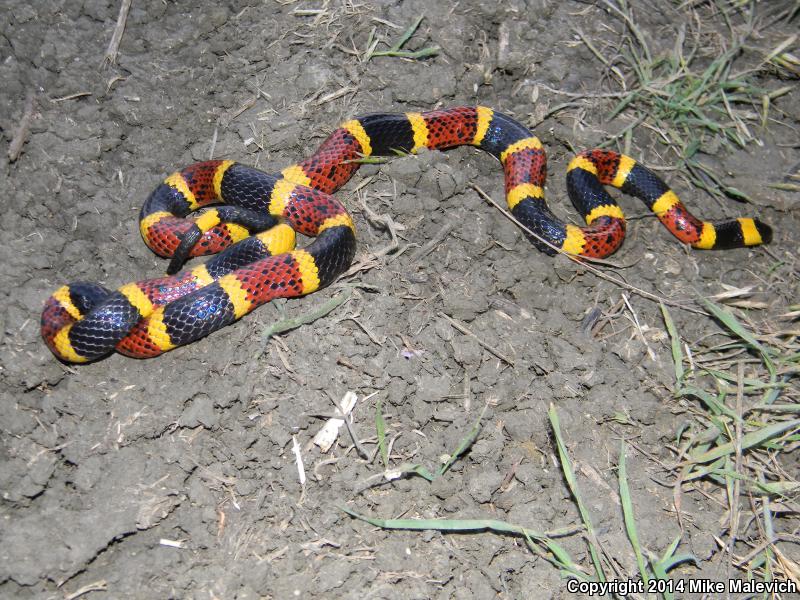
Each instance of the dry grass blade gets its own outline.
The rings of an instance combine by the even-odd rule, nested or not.
[[[117,20],[113,34],[103,58],[103,62],[109,64],[115,64],[119,48],[125,28],[132,0],[122,0]]]
[[[791,74],[800,75],[800,58],[786,50],[795,45],[798,39],[798,35],[796,34],[791,36],[782,42],[765,57],[764,62],[772,64],[779,69],[784,70]]]
[[[13,137],[9,145],[7,155],[10,162],[15,162],[19,157],[30,132],[30,126],[34,111],[35,105],[35,93],[32,91],[27,95],[22,115],[19,122]]]
[[[774,365],[771,359],[771,352],[758,341],[748,328],[741,324],[737,318],[728,310],[713,303],[703,298],[702,302],[713,316],[729,329],[732,332],[744,341],[753,349],[760,353],[765,365],[772,375],[774,381]]]

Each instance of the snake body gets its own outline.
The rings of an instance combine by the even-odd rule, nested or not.
[[[451,108],[419,113],[383,113],[354,118],[337,127],[312,156],[273,175],[227,160],[196,163],[167,177],[150,195],[140,211],[140,230],[147,245],[159,255],[172,258],[167,276],[125,284],[113,292],[95,283],[77,282],[62,286],[46,301],[41,320],[42,337],[56,356],[67,362],[88,362],[116,350],[132,357],[151,357],[198,339],[234,321],[271,299],[303,296],[331,283],[348,268],[355,254],[356,237],[352,219],[342,204],[330,195],[350,179],[364,157],[414,153],[423,148],[442,150],[472,144],[499,159],[504,171],[506,201],[511,212],[533,235],[527,234],[534,246],[551,255],[557,248],[574,255],[603,258],[615,252],[625,237],[625,221],[622,211],[603,186],[612,186],[641,199],[678,240],[699,249],[737,248],[770,242],[771,228],[757,219],[743,218],[713,222],[696,219],[660,177],[628,156],[606,150],[588,150],[577,155],[568,166],[567,187],[572,202],[587,224],[584,228],[562,222],[549,210],[544,199],[546,157],[540,141],[524,126],[512,118],[484,106]],[[189,257],[217,253],[208,263],[178,272]],[[295,250],[295,232],[315,238],[306,248]],[[194,219],[187,217],[192,211],[220,203]]]

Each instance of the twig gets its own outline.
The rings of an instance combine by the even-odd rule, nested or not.
[[[98,591],[107,591],[107,582],[101,579],[95,582],[86,585],[80,588],[74,592],[65,596],[65,600],[73,600],[91,592]]]
[[[230,125],[232,121],[240,115],[254,106],[259,98],[258,93],[248,99],[240,106],[222,117],[217,123],[221,123],[226,129]]]
[[[470,330],[466,326],[442,312],[438,312],[439,316],[444,318],[456,329],[462,333],[475,339],[478,343],[504,362],[513,367],[515,362],[506,356],[497,349],[482,340]]]
[[[306,480],[305,469],[300,447],[295,435],[292,435],[292,451],[295,457],[296,467],[298,472],[298,476],[299,482],[301,486],[305,486]]]
[[[351,421],[350,413],[345,411],[339,403],[331,396],[331,399],[340,416],[335,418],[341,418],[349,434],[358,453],[366,460],[370,460],[370,455],[360,442],[354,426]],[[374,395],[373,394],[363,399],[366,400]]]
[[[640,338],[644,345],[651,360],[656,362],[656,356],[649,344],[645,336],[637,315],[630,303],[626,294],[622,293],[622,298],[624,303],[632,315],[633,322],[638,332]]]
[[[317,106],[330,102],[343,96],[356,91],[356,88],[348,86],[345,86],[336,91],[326,94],[318,99],[313,103]]]
[[[103,64],[115,64],[119,47],[125,27],[129,10],[131,5],[132,0],[122,0],[118,17],[112,37],[103,59]]]
[[[590,98],[594,99],[603,98],[624,98],[631,92],[610,92],[608,93],[584,91],[586,92],[571,92],[554,88],[542,82],[534,80],[525,80],[522,85],[534,85],[554,94],[566,96],[572,98]]]
[[[444,240],[454,228],[456,223],[455,221],[450,221],[441,228],[434,237],[430,239],[427,243],[416,251],[410,258],[410,264],[413,265],[418,261],[434,250],[434,248]]]
[[[83,97],[92,96],[92,93],[84,91],[85,92],[78,92],[64,96],[50,99],[50,102],[54,104]]]
[[[8,157],[10,162],[16,161],[21,154],[22,148],[27,140],[35,105],[35,93],[31,90],[27,96],[23,113],[16,131],[9,145],[8,152]]]

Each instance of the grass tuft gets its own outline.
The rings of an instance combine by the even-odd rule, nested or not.
[[[382,519],[361,514],[345,506],[338,507],[348,515],[385,530],[436,531],[452,533],[475,533],[486,532],[521,537],[530,551],[559,570],[562,576],[583,581],[604,582],[609,580],[602,558],[603,554],[595,535],[591,517],[581,497],[570,458],[561,433],[560,422],[556,409],[551,406],[548,415],[558,450],[561,468],[581,517],[581,523],[546,532],[542,532],[498,519],[449,519],[445,518],[425,519],[412,518]],[[697,559],[691,554],[675,554],[680,542],[680,536],[675,539],[660,557],[653,555],[641,545],[633,511],[633,502],[627,480],[625,457],[625,446],[623,441],[620,451],[618,478],[625,528],[634,551],[640,576],[645,586],[654,578],[668,583],[670,571],[679,565],[689,562],[698,563]],[[480,433],[480,426],[486,407],[481,415],[443,467],[434,475],[420,465],[401,465],[396,472],[417,473],[430,481],[445,474],[454,461],[463,455]],[[576,561],[565,547],[555,540],[579,534],[588,542],[594,575],[590,575],[588,568]],[[670,585],[658,586],[659,596],[665,600],[673,600]],[[612,566],[614,573],[611,578],[619,578],[618,566]]]
[[[793,512],[794,496],[800,488],[792,458],[800,443],[800,389],[796,384],[800,369],[800,343],[793,322],[800,316],[791,311],[782,317],[790,322],[789,327],[752,323],[747,312],[701,299],[701,303],[722,328],[713,338],[723,337],[723,341],[710,346],[690,345],[682,341],[666,307],[661,309],[670,340],[675,368],[674,396],[688,404],[693,420],[680,434],[675,463],[674,502],[679,514],[682,494],[698,492],[708,497],[715,487],[720,491],[714,495],[725,503],[725,513],[717,540],[729,539],[721,547],[730,557],[730,563],[741,570],[744,576],[769,581],[779,573],[784,577],[792,577],[792,566],[778,557],[784,555],[778,544],[791,533],[781,532],[779,528],[793,529],[792,524],[776,519],[775,506]]]
[[[603,0],[603,6],[625,26],[625,33],[620,43],[613,48],[613,58],[609,58],[579,31],[578,36],[597,59],[601,61],[623,89],[622,97],[610,113],[611,118],[624,113],[633,121],[624,132],[643,126],[655,132],[657,139],[666,146],[683,165],[692,185],[715,196],[749,200],[744,192],[726,183],[726,178],[700,160],[699,153],[715,153],[721,145],[742,148],[761,143],[758,136],[769,120],[769,112],[775,100],[789,93],[794,87],[767,88],[758,83],[759,74],[776,69],[781,76],[796,77],[800,66],[797,56],[791,50],[797,43],[797,35],[786,38],[772,48],[763,45],[763,33],[759,28],[758,2],[741,2],[740,6],[721,0],[706,2],[686,2],[677,9],[683,18],[675,18],[679,24],[675,42],[670,50],[658,53],[638,26],[631,6],[624,0]],[[618,133],[607,140],[606,146],[622,136]]]

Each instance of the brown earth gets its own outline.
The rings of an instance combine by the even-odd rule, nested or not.
[[[0,96],[3,157],[22,115],[27,94],[34,90],[37,103],[22,156],[2,168],[2,322],[0,429],[0,597],[62,597],[102,581],[86,598],[302,598],[553,598],[569,596],[559,572],[515,537],[384,531],[345,515],[339,505],[373,516],[496,518],[544,532],[580,522],[558,463],[546,410],[554,404],[599,538],[631,576],[637,572],[617,503],[615,467],[621,435],[635,444],[628,457],[628,474],[643,545],[660,554],[680,532],[660,462],[676,458],[667,448],[687,419],[685,402],[672,400],[673,366],[659,306],[567,261],[538,254],[503,215],[479,196],[470,182],[501,200],[502,181],[496,161],[472,149],[399,158],[383,166],[365,166],[339,196],[355,214],[362,261],[389,243],[389,233],[367,218],[362,203],[399,225],[399,252],[377,258],[348,281],[365,285],[334,313],[271,340],[262,359],[251,361],[264,327],[283,318],[303,315],[344,291],[336,286],[302,299],[268,306],[204,340],[143,362],[115,355],[86,366],[67,366],[54,359],[39,337],[37,321],[46,296],[69,280],[93,280],[112,286],[162,273],[165,266],[140,241],[136,220],[140,204],[157,182],[177,167],[210,157],[234,159],[273,172],[309,154],[338,123],[356,114],[482,103],[535,126],[551,160],[550,201],[558,215],[574,218],[561,175],[573,148],[591,147],[628,124],[625,115],[606,121],[614,101],[574,99],[549,90],[607,92],[603,66],[574,34],[579,28],[601,47],[624,30],[618,19],[591,3],[571,2],[297,2],[225,1],[133,2],[115,66],[102,65],[119,6],[105,0],[40,2],[8,1],[2,18]],[[710,218],[754,214],[777,227],[772,248],[705,253],[684,250],[651,218],[634,219],[616,262],[629,267],[615,273],[637,287],[679,301],[723,291],[722,284],[751,287],[775,315],[797,300],[797,287],[777,284],[798,244],[797,196],[768,187],[793,168],[800,115],[796,92],[780,100],[760,144],[703,157],[757,204],[716,201],[689,187],[674,170],[663,174],[696,212]],[[375,402],[381,399],[394,465],[414,461],[432,468],[463,439],[487,402],[483,429],[468,453],[433,484],[414,476],[370,486],[383,467],[360,457],[344,429],[328,455],[306,446],[347,390],[359,394],[353,425],[368,453],[376,451]],[[727,566],[716,559],[720,509],[701,494],[686,494],[681,507],[690,518],[680,548],[701,560],[685,574],[723,579]],[[442,53],[422,61],[382,57],[359,61],[371,33],[392,41],[424,11],[425,19],[407,48],[439,45]],[[674,44],[674,7],[637,1],[638,24],[661,52]],[[672,307],[681,335],[691,340],[719,331],[712,320]],[[656,138],[639,129],[633,147],[645,164],[671,166]],[[596,307],[610,317],[600,335],[585,335],[580,322]],[[577,535],[561,541],[577,561],[588,565],[585,543]],[[309,481],[300,486],[291,439],[302,447]],[[476,338],[454,329],[447,316],[464,323]],[[497,52],[501,29],[508,33],[509,46]],[[548,112],[562,102],[576,102],[568,111]],[[493,355],[481,342],[510,358],[513,366]],[[765,75],[761,85],[776,88],[783,83]],[[631,214],[643,214],[641,206],[623,201]]]

